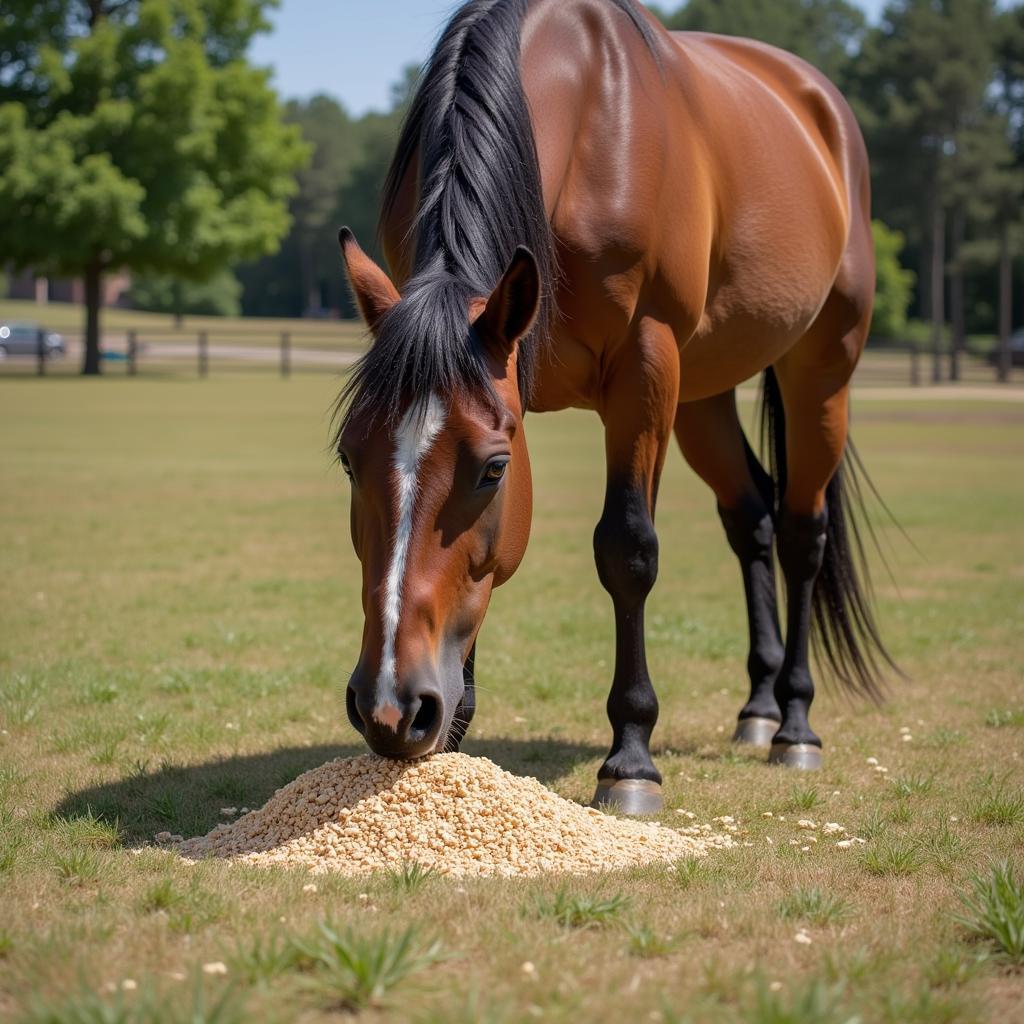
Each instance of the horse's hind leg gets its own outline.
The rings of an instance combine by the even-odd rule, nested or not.
[[[653,522],[656,494],[678,400],[679,376],[678,353],[672,333],[663,325],[649,319],[642,321],[633,344],[624,347],[621,358],[609,367],[599,411],[605,426],[607,483],[603,512],[594,534],[595,559],[600,581],[613,599],[616,645],[614,676],[606,708],[614,732],[611,751],[599,771],[594,803],[634,814],[654,813],[662,808],[661,777],[650,758],[649,741],[658,715],[658,702],[647,670],[643,608],[657,576],[658,544]]]
[[[861,303],[835,289],[813,329],[775,365],[784,414],[786,479],[777,525],[777,550],[787,594],[786,656],[774,690],[783,714],[782,724],[773,739],[770,761],[801,768],[819,768],[821,741],[809,726],[808,713],[815,694],[809,663],[809,646],[815,582],[825,561],[828,524],[826,491],[842,462],[848,432],[849,382],[866,338],[871,309],[869,300]]]
[[[750,680],[750,698],[740,711],[734,741],[767,748],[783,717],[773,692],[784,654],[778,618],[773,549],[774,527],[772,512],[774,493],[773,482],[751,450],[739,421],[734,391],[711,398],[680,405],[674,426],[678,443],[688,463],[714,492],[727,539],[740,564],[746,601],[749,637],[748,673]]]

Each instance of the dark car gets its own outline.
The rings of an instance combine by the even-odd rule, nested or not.
[[[1018,367],[1024,366],[1024,328],[1021,328],[1011,334],[1009,341],[1010,355],[1011,366]],[[988,360],[991,365],[999,365],[1000,356],[998,342],[996,346],[989,354]]]
[[[10,355],[37,355],[39,332],[43,331],[47,359],[66,355],[65,341],[59,334],[47,330],[39,323],[23,321],[0,321],[0,359]]]

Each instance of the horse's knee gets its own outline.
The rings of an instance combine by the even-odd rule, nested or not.
[[[651,590],[657,577],[658,563],[658,540],[644,496],[633,490],[606,501],[604,513],[594,532],[594,551],[599,580],[616,601],[635,602],[642,601]]]

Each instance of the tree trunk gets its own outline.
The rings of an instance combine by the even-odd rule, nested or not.
[[[931,336],[932,356],[932,382],[937,383],[942,381],[941,354],[945,315],[944,304],[945,251],[945,210],[940,197],[936,197],[933,205],[931,239],[931,270],[930,279],[932,332]]]
[[[999,285],[999,315],[998,319],[999,339],[997,370],[997,377],[1000,382],[1009,381],[1011,366],[1010,340],[1012,321],[1012,264],[1009,241],[1009,219],[1004,217],[1001,221],[1000,234]]]
[[[965,228],[963,207],[959,204],[953,209],[952,232],[952,248],[950,266],[951,279],[950,284],[950,310],[952,326],[952,338],[950,350],[950,381],[960,381],[960,371],[961,353],[966,349],[965,292],[964,272],[961,258],[961,254]]]
[[[100,312],[102,292],[102,265],[98,259],[94,259],[87,265],[84,276],[86,315],[85,346],[84,359],[82,371],[83,375],[100,375],[102,368],[100,353]]]

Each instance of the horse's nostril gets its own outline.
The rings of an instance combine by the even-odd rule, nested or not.
[[[358,709],[355,691],[352,686],[348,686],[346,693],[346,708],[349,720],[353,727],[361,734],[365,734],[366,726],[364,721]]]
[[[412,737],[418,738],[426,736],[430,733],[438,718],[439,712],[439,701],[433,696],[425,693],[420,699],[420,705],[410,727],[410,733]]]

